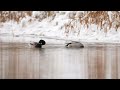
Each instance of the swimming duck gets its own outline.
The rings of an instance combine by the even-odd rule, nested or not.
[[[40,42],[34,42],[29,44],[32,45],[37,48],[42,48],[42,45],[45,45],[47,43],[43,40],[38,41]]]
[[[67,49],[69,47],[81,48],[84,48],[84,45],[83,44],[79,42],[80,43],[76,42],[78,43],[67,43],[66,45]]]

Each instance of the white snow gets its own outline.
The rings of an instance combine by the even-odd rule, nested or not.
[[[18,42],[24,42],[37,41],[42,37],[56,38],[68,40],[74,40],[84,42],[107,42],[116,43],[120,43],[120,36],[119,27],[117,33],[116,30],[113,28],[109,29],[107,33],[106,34],[102,28],[101,30],[96,26],[98,25],[93,24],[89,25],[88,29],[85,25],[79,23],[79,20],[77,20],[84,11],[78,11],[75,16],[75,12],[77,11],[63,11],[57,12],[56,10],[56,17],[55,15],[53,20],[53,17],[46,17],[45,14],[46,16],[45,12],[35,11],[34,11],[31,17],[27,16],[23,18],[20,22],[21,23],[17,23],[13,21],[9,21],[4,23],[0,23],[0,40],[5,41],[13,42],[11,41]],[[108,13],[111,21],[111,12]],[[65,24],[66,26],[68,25],[67,29],[65,31]],[[51,41],[47,40],[50,42],[54,42],[54,40],[50,39]],[[72,18],[76,17],[75,18],[77,19],[73,21]],[[70,25],[69,24],[70,22],[73,27],[68,26]],[[38,20],[34,17],[39,17],[39,20]],[[119,24],[116,22],[112,24]],[[105,27],[107,27],[107,24],[105,24]],[[59,41],[59,43],[61,42],[65,42],[63,41]],[[31,23],[30,20],[30,19],[32,19]],[[11,37],[12,36],[14,37]],[[12,38],[9,38],[10,37]]]

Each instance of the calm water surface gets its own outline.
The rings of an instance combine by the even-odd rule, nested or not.
[[[111,45],[110,47],[108,43],[108,45],[88,45],[84,48],[65,48],[64,45],[47,45],[45,46],[41,49],[37,49],[32,47],[28,47],[28,45],[24,43],[23,44],[17,43],[0,43],[0,79],[112,79],[116,79],[120,78],[120,46],[116,45]]]

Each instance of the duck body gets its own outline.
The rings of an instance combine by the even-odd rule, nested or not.
[[[79,48],[84,48],[84,45],[82,43],[78,42],[69,42],[68,44],[67,42],[65,46],[68,48],[70,47]]]
[[[42,48],[42,44],[40,43],[34,42],[29,44],[37,48]]]
[[[38,43],[34,46],[37,48],[42,48],[42,44]]]
[[[34,42],[29,44],[33,46],[36,48],[42,48],[42,45],[45,45],[47,43],[43,40],[38,41],[40,42]]]

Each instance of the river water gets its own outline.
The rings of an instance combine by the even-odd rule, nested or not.
[[[29,47],[28,44],[24,43],[0,43],[0,79],[112,79],[116,79],[120,78],[120,46],[115,44],[113,45],[106,44],[102,45],[103,44],[99,45],[95,44],[96,45],[86,45],[86,47],[84,48],[67,48],[63,45],[47,45],[42,47],[44,48],[40,49],[32,47]]]

